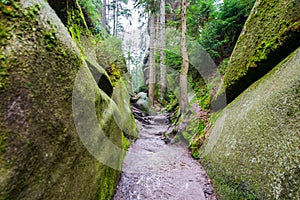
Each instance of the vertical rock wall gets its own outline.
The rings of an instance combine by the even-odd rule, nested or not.
[[[296,0],[290,0],[286,1],[280,0],[273,1],[257,0],[252,12],[247,21],[230,59],[228,69],[224,77],[222,88],[216,97],[214,103],[218,104],[218,99],[226,92],[227,99],[230,104],[221,111],[214,125],[209,131],[210,135],[202,153],[203,163],[208,171],[222,199],[300,199],[300,154],[299,148],[300,134],[299,130],[300,112],[299,108],[300,100],[300,78],[300,28],[300,3]]]
[[[0,199],[108,199],[112,196],[116,182],[120,174],[119,168],[111,168],[106,165],[113,156],[115,164],[121,165],[124,145],[128,145],[127,139],[123,136],[123,129],[116,120],[115,113],[122,117],[126,116],[129,122],[126,132],[136,135],[135,123],[128,108],[124,114],[119,112],[120,108],[124,109],[129,107],[127,94],[122,96],[125,103],[117,105],[100,87],[101,83],[110,84],[109,78],[101,67],[96,62],[96,55],[87,55],[84,49],[70,32],[78,34],[75,30],[68,30],[63,23],[66,19],[60,19],[48,4],[43,0],[34,1],[24,0],[20,1],[0,1],[0,10],[0,111]],[[80,97],[85,96],[85,98],[77,100],[83,105],[88,104],[95,110],[96,122],[93,127],[88,124],[81,124],[73,119],[84,115],[84,111],[79,107],[74,107],[74,90]],[[80,127],[84,127],[91,137],[95,138],[93,145],[97,146],[97,156],[89,148],[90,144],[85,142],[81,137]],[[85,60],[87,60],[97,68],[105,78],[96,80],[91,73]],[[120,151],[118,155],[110,155],[106,150],[108,140]],[[74,86],[75,82],[79,79],[78,73],[85,72],[79,78],[86,87]],[[87,115],[81,123],[88,122],[91,117]],[[101,140],[100,132],[104,134],[107,140]],[[92,91],[91,96],[87,96],[87,90]],[[88,54],[94,53],[89,51]]]

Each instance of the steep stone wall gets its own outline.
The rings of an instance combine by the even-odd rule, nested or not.
[[[231,199],[234,197],[238,199],[300,199],[300,165],[299,142],[300,129],[299,125],[300,117],[300,90],[300,47],[296,51],[278,65],[270,72],[258,81],[252,85],[228,106],[221,113],[210,132],[210,136],[202,154],[203,162],[221,196],[221,199]]]
[[[0,106],[0,199],[109,199],[113,194],[115,184],[120,175],[120,168],[124,152],[123,149],[129,145],[122,132],[129,132],[136,137],[135,123],[129,109],[126,113],[128,125],[124,131],[114,116],[125,115],[118,110],[129,107],[127,94],[113,100],[107,94],[113,89],[106,73],[97,63],[96,55],[89,55],[94,52],[85,52],[84,45],[80,45],[77,40],[80,35],[74,36],[75,30],[67,29],[49,5],[44,0],[24,0],[20,1],[0,1],[0,8]],[[76,107],[76,101],[90,106],[84,108],[94,108],[95,123],[89,125],[91,116],[85,113],[81,107]],[[97,80],[89,70],[86,60],[94,65],[105,78]],[[93,139],[91,143],[87,143],[81,130],[82,126],[88,135],[87,139]],[[114,156],[109,148],[111,142],[118,151]],[[104,82],[100,80],[105,80],[107,91],[103,91],[100,86]],[[90,145],[97,145],[97,153],[90,149]],[[85,84],[74,86],[77,80]],[[85,116],[82,121],[75,123],[81,116]],[[81,97],[74,100],[74,92]],[[126,102],[116,105],[117,100]],[[88,89],[91,95],[86,94]],[[106,166],[110,164],[113,168]]]
[[[278,0],[274,1],[266,0],[257,0],[238,40],[229,62],[228,67],[223,80],[223,83],[214,99],[213,103],[216,108],[225,106],[221,102],[225,93],[228,104],[231,102],[249,86],[269,71],[292,52],[300,46],[300,2],[297,0]]]

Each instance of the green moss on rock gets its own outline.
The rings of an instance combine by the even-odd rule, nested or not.
[[[111,199],[114,194],[115,188],[114,186],[116,185],[116,180],[120,179],[121,175],[121,173],[120,171],[118,172],[115,170],[111,168],[106,168],[103,176],[104,178],[101,184],[101,189],[102,187],[99,198],[96,199],[103,200]]]
[[[130,139],[135,140],[138,136],[137,129],[134,117],[131,111],[129,95],[129,84],[125,81],[127,80],[120,79],[116,86],[114,87],[114,91],[112,97],[118,108],[119,112],[119,114],[115,115],[116,119],[118,122],[119,128],[120,126],[123,131],[125,136]]]
[[[300,164],[299,144],[300,98],[299,94],[300,83],[299,79],[300,73],[300,49],[298,49],[257,82],[253,84],[229,105],[222,112],[210,132],[210,136],[202,154],[203,163],[214,183],[222,199],[234,199],[233,197],[252,199],[299,199],[300,172],[299,168]]]
[[[300,4],[298,0],[294,0],[282,1],[278,0],[274,1],[266,0],[257,0],[240,36],[230,59],[229,65],[226,71],[223,82],[223,89],[219,91],[214,100],[216,103],[226,92],[226,97],[229,104],[232,101],[249,86],[269,71],[292,52],[300,46]]]
[[[17,6],[10,1],[3,1],[5,2],[0,2],[0,45],[3,46],[7,44],[8,39],[10,36],[10,31],[12,28],[12,24],[9,20],[13,19],[13,15],[17,15],[21,12],[17,9],[16,8]],[[8,73],[8,68],[6,65],[6,59],[1,50],[0,55],[0,93],[4,91],[5,87],[8,83],[7,77]]]
[[[20,3],[11,3],[6,4],[0,1],[0,25],[5,24],[6,28],[1,34],[0,40],[1,44],[0,63],[0,156],[0,199],[94,199],[102,195],[109,199],[120,174],[119,168],[111,169],[103,163],[99,162],[88,150],[79,136],[77,128],[74,123],[73,101],[74,83],[80,70],[84,70],[87,74],[81,78],[95,96],[91,101],[98,114],[96,124],[100,129],[91,129],[91,135],[99,139],[99,130],[103,131],[108,139],[120,149],[120,154],[114,157],[119,167],[122,163],[123,131],[118,125],[113,115],[106,115],[105,109],[109,108],[109,113],[118,112],[118,108],[112,99],[103,92],[98,86],[84,61],[89,58],[93,64],[93,56],[89,55],[91,52],[84,49],[78,50],[72,38],[48,4],[41,0],[35,0],[39,6],[30,5],[28,1]],[[100,155],[110,160],[109,147],[104,143],[100,143],[101,147]],[[127,132],[135,132],[131,128],[135,126],[134,121],[130,121]],[[14,9],[12,13],[7,12],[8,7]],[[81,90],[81,96],[86,95],[85,90]],[[121,109],[124,104],[119,104]]]

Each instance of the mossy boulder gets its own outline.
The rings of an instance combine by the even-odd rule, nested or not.
[[[285,0],[287,1],[277,0],[273,1],[269,0],[257,0],[238,40],[231,57],[225,74],[221,88],[213,100],[213,104],[218,108],[218,102],[221,104],[220,107],[224,107],[224,103],[220,102],[224,97],[226,93],[227,103],[231,102],[249,86],[268,72],[288,55],[300,46],[300,2],[297,0]]]
[[[121,79],[114,88],[113,95],[112,93],[112,98],[117,105],[118,106],[119,114],[115,116],[118,123],[121,128],[124,132],[124,135],[128,138],[135,140],[138,136],[137,131],[137,129],[134,117],[131,111],[130,103],[129,88],[128,80],[124,79]]]
[[[90,55],[90,51],[85,52],[71,36],[67,29],[49,5],[43,0],[34,0],[11,1],[0,1],[0,42],[1,46],[0,57],[0,193],[0,199],[110,199],[113,194],[116,182],[120,176],[120,167],[111,168],[106,165],[121,166],[125,146],[129,145],[122,132],[129,131],[135,132],[134,121],[130,121],[131,125],[124,131],[119,125],[114,113],[118,113],[124,104],[116,104],[118,97],[113,100],[106,94],[113,89],[111,85],[109,90],[105,92],[99,86],[102,81],[97,82],[90,71],[86,61],[94,64],[97,56]],[[74,106],[76,102],[74,92],[81,97],[76,100],[94,111],[94,124],[88,124],[92,121],[89,115],[82,121],[75,123],[82,116],[86,116],[84,110]],[[89,148],[89,143],[85,143],[80,127],[88,129],[89,137],[94,139],[91,144],[98,146],[97,156]],[[111,154],[110,143],[120,151],[115,155]],[[102,68],[106,83],[109,87],[109,78]],[[81,81],[84,85],[76,85],[76,81]],[[88,95],[88,90],[93,95]],[[122,98],[126,97],[125,92]]]
[[[209,138],[202,153],[202,160],[222,199],[300,199],[300,155],[299,142],[300,130],[299,126],[300,116],[300,47],[298,49],[257,82],[253,84],[229,105],[224,109],[211,129]]]

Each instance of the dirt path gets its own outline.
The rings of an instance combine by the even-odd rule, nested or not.
[[[123,173],[115,195],[114,200],[146,200],[162,200],[166,199],[177,200],[198,200],[215,199],[213,189],[205,172],[201,165],[196,160],[192,159],[185,147],[178,144],[166,144],[161,138],[162,133],[164,133],[168,126],[164,115],[157,115],[150,117],[144,117],[141,121],[137,121],[139,129],[139,139],[132,145],[124,162],[123,167]]]

